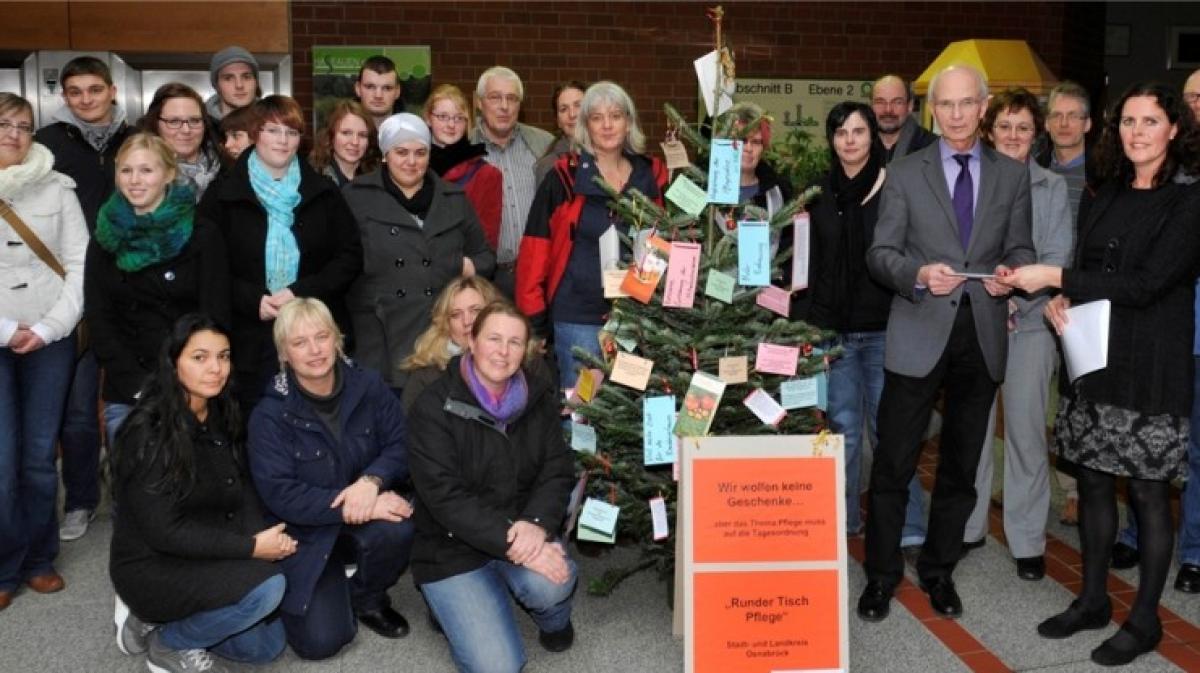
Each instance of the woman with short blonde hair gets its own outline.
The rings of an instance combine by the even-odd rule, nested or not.
[[[408,481],[405,417],[399,402],[376,372],[356,367],[342,353],[342,334],[330,310],[317,298],[296,298],[281,306],[273,327],[274,342],[279,354],[280,370],[249,420],[249,464],[260,498],[275,521],[284,522],[298,543],[295,556],[282,565],[288,584],[280,608],[288,643],[302,659],[324,659],[332,656],[356,637],[355,620],[384,637],[401,638],[409,632],[409,624],[393,607],[387,594],[407,565],[413,533],[411,502],[394,491]],[[347,549],[358,569],[350,579],[345,576],[341,548]]]

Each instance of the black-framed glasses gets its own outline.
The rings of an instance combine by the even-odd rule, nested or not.
[[[164,118],[160,117],[158,120],[172,130],[178,130],[185,124],[192,129],[198,129],[203,127],[204,121],[203,117],[198,117],[176,118]]]

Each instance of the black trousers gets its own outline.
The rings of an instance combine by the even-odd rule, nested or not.
[[[391,605],[386,591],[394,585],[407,565],[415,530],[411,518],[400,522],[372,521],[362,525],[344,526],[339,544],[347,547],[350,559],[357,564],[357,572],[350,578],[345,578],[344,559],[337,554],[332,554],[315,586],[305,614],[297,615],[281,612],[289,646],[303,659],[323,659],[333,656],[355,637],[357,629],[356,614],[377,610]]]
[[[869,510],[866,528],[866,570],[868,578],[892,588],[902,580],[904,564],[900,544],[909,483],[915,473],[921,444],[940,388],[945,387],[946,406],[939,449],[939,459],[926,539],[916,567],[920,578],[926,583],[951,574],[960,555],[964,528],[976,501],[974,484],[990,410],[999,384],[991,379],[979,344],[970,305],[960,306],[945,351],[930,373],[923,377],[910,377],[886,371],[878,415],[878,445],[871,470],[869,490]]]

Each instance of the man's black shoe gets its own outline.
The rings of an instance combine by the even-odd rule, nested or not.
[[[961,601],[958,595],[952,580],[947,577],[942,577],[928,582],[921,580],[920,585],[921,589],[929,595],[931,606],[935,612],[947,617],[956,617],[961,616],[963,610]]]
[[[1135,567],[1139,563],[1140,557],[1138,550],[1121,542],[1118,542],[1113,545],[1111,555],[1111,567],[1115,569],[1127,569]]]
[[[539,642],[545,650],[556,653],[562,652],[568,649],[572,646],[574,637],[574,631],[572,623],[569,620],[567,626],[561,630],[553,632],[539,631]]]
[[[1042,579],[1045,574],[1045,562],[1043,556],[1034,556],[1036,557],[1016,558],[1017,572],[1020,579],[1031,581],[1037,581]]]
[[[406,636],[409,632],[410,628],[408,623],[404,617],[388,605],[379,609],[357,613],[357,618],[362,624],[381,636],[388,638],[400,638]]]
[[[1182,564],[1178,573],[1174,584],[1174,588],[1179,591],[1193,594],[1200,593],[1200,566],[1187,563]]]
[[[882,583],[877,581],[869,581],[858,601],[857,610],[859,617],[866,621],[879,622],[886,618],[890,611],[890,602],[894,593]]]

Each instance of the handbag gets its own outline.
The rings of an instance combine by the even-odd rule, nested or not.
[[[59,261],[34,232],[4,200],[0,199],[0,217],[4,218],[36,256],[52,270],[61,279],[65,279],[66,271]],[[87,350],[88,343],[87,329],[85,321],[81,318],[76,328],[76,353],[80,354]]]

